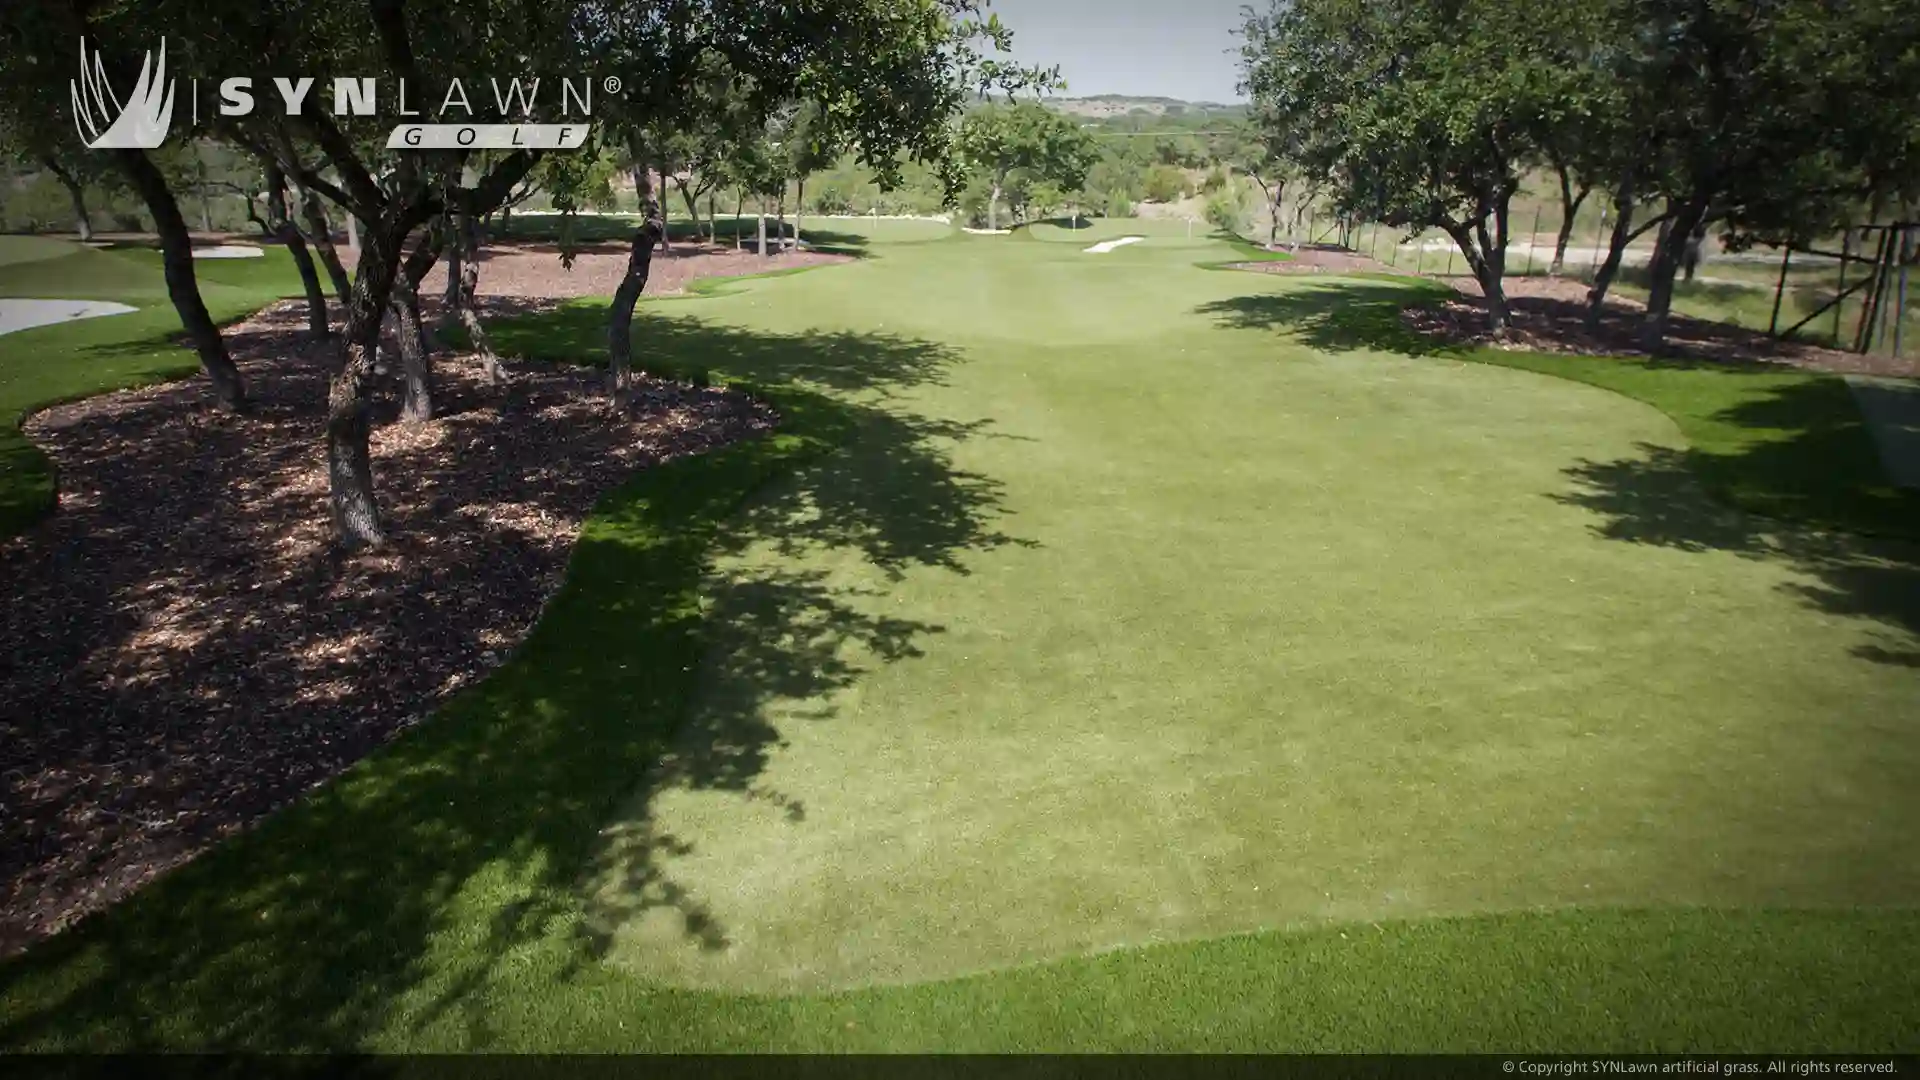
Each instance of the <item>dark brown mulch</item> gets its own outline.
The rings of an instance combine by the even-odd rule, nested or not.
[[[1586,327],[1586,285],[1569,279],[1515,278],[1506,282],[1511,324],[1506,338],[1497,340],[1489,331],[1482,292],[1472,278],[1449,279],[1460,296],[1437,307],[1410,307],[1402,312],[1403,321],[1421,333],[1451,342],[1466,342],[1510,349],[1597,355],[1647,355],[1640,339],[1644,307],[1628,298],[1609,298],[1597,329]],[[1832,373],[1854,373],[1904,377],[1920,377],[1920,358],[1861,355],[1797,342],[1782,342],[1756,330],[1674,314],[1670,316],[1664,356],[1726,364],[1771,364]]]
[[[581,246],[570,270],[562,265],[557,245],[542,243],[494,243],[482,249],[478,282],[479,297],[518,297],[569,298],[613,295],[623,278],[628,260],[628,244],[602,243]],[[683,293],[690,282],[702,278],[733,276],[853,261],[849,256],[804,250],[784,252],[765,257],[727,245],[716,246],[686,242],[653,254],[645,295],[670,295]],[[442,261],[429,271],[420,288],[423,296],[439,296],[445,289],[446,263]]]
[[[1267,273],[1288,274],[1347,273],[1359,271],[1383,273],[1404,273],[1366,256],[1332,245],[1302,245],[1297,249],[1287,249],[1292,257],[1286,261],[1231,263],[1232,268]]]
[[[27,428],[59,467],[60,513],[0,550],[0,812],[0,952],[11,952],[120,897],[342,771],[507,658],[559,584],[578,527],[598,496],[635,469],[763,433],[775,422],[771,410],[737,393],[650,380],[631,417],[612,418],[591,372],[524,370],[502,388],[487,387],[466,357],[440,357],[439,419],[422,425],[393,424],[394,403],[383,402],[373,443],[383,508],[398,540],[390,552],[342,559],[330,545],[320,438],[325,352],[304,335],[304,308],[289,302],[229,331],[255,403],[243,417],[211,410],[198,380],[94,398],[37,414]]]

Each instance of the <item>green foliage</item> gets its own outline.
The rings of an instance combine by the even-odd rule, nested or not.
[[[1219,191],[1207,199],[1205,206],[1205,218],[1207,222],[1223,232],[1237,236],[1245,232],[1248,227],[1248,208],[1237,190],[1227,189]]]
[[[1186,196],[1188,189],[1188,179],[1183,171],[1173,165],[1161,164],[1149,169],[1144,180],[1144,192],[1147,199],[1156,202],[1167,203],[1177,201]]]
[[[1008,104],[990,104],[969,112],[961,124],[958,145],[969,165],[1002,185],[1014,171],[1025,173],[1030,179],[1049,181],[1064,190],[1081,187],[1098,156],[1092,142],[1074,123],[1034,101]]]

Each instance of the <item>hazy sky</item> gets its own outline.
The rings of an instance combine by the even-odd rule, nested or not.
[[[1111,93],[1227,103],[1242,100],[1233,90],[1238,77],[1237,39],[1233,36],[1245,0],[993,0],[990,7],[1015,33],[1015,56],[1024,62],[1060,65],[1071,97]]]

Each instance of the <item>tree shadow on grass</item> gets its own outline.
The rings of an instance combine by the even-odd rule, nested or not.
[[[994,484],[954,468],[951,443],[986,433],[977,425],[937,424],[887,404],[890,391],[935,380],[955,356],[935,343],[849,334],[764,335],[672,318],[644,317],[637,328],[646,367],[749,375],[783,420],[774,434],[642,471],[605,497],[574,548],[568,581],[509,664],[400,738],[283,812],[148,887],[124,904],[0,967],[0,1045],[82,1048],[241,1047],[280,1050],[353,1046],[376,1034],[453,1028],[477,1044],[494,1036],[491,991],[531,970],[551,973],[553,985],[516,985],[512,994],[558,993],[591,962],[595,934],[582,924],[581,883],[617,860],[624,903],[673,909],[699,948],[725,948],[729,931],[658,867],[685,842],[652,832],[646,806],[667,784],[740,793],[798,821],[808,808],[758,779],[781,737],[765,710],[774,699],[813,699],[860,678],[866,665],[910,658],[938,624],[872,615],[841,585],[785,565],[715,574],[711,559],[755,545],[804,543],[852,549],[896,573],[913,564],[963,570],[968,554],[1015,542],[993,525],[1005,512]],[[582,359],[578,313],[569,309],[499,328],[502,340],[520,334],[550,360]],[[702,672],[719,670],[728,693],[696,713]],[[815,392],[808,385],[866,392],[861,404]],[[628,843],[601,833],[613,820],[627,821]],[[257,722],[293,724],[298,716],[259,716]]]
[[[1388,351],[1414,356],[1460,356],[1467,350],[1418,333],[1405,325],[1401,318],[1402,308],[1441,295],[1441,287],[1419,282],[1355,279],[1331,281],[1309,280],[1290,281],[1284,291],[1247,294],[1207,303],[1196,309],[1199,314],[1214,316],[1222,326],[1233,329],[1281,331],[1307,347],[1329,352],[1364,350]]]
[[[1577,487],[1553,498],[1601,515],[1593,531],[1606,539],[1693,552],[1719,551],[1786,566],[1805,579],[1782,586],[1789,594],[1823,612],[1865,620],[1875,640],[1852,649],[1862,659],[1910,667],[1920,666],[1920,546],[1910,540],[1807,528],[1778,517],[1743,511],[1715,498],[1715,484],[1739,483],[1774,468],[1802,471],[1819,452],[1787,440],[1730,454],[1642,445],[1639,456],[1606,462],[1582,461],[1566,471]],[[1750,502],[1778,502],[1783,514],[1799,515],[1808,509],[1781,501],[1781,484],[1751,494]]]
[[[573,243],[623,251],[638,226],[638,218],[590,214],[575,215],[572,225]],[[558,244],[561,232],[561,219],[558,215],[513,216],[504,229],[496,222],[488,241],[521,246]],[[801,222],[807,244],[817,251],[862,258],[870,256],[868,240],[864,235],[809,226],[805,217]],[[758,218],[751,216],[736,219],[724,216],[710,224],[715,243],[729,244],[740,238],[751,248],[758,235]],[[703,241],[708,234],[709,223],[703,216],[697,234],[691,221],[676,220],[669,223],[669,241],[675,245]],[[770,248],[782,237],[781,224],[771,214],[766,221]],[[791,240],[796,234],[792,217],[785,222],[784,235]]]
[[[1605,387],[1668,411],[1696,443],[1684,449],[1642,445],[1637,456],[1609,462],[1581,461],[1567,470],[1577,488],[1552,497],[1603,515],[1595,531],[1608,539],[1702,552],[1717,550],[1790,564],[1814,583],[1792,588],[1796,597],[1824,611],[1865,618],[1885,640],[1855,651],[1865,658],[1912,666],[1920,660],[1920,495],[1888,483],[1871,434],[1845,382],[1770,365],[1684,356],[1616,358],[1509,351],[1449,344],[1411,329],[1399,318],[1402,307],[1451,294],[1436,287],[1360,280],[1290,284],[1286,291],[1234,297],[1200,307],[1229,327],[1285,332],[1304,345],[1326,351],[1376,350],[1420,357],[1435,356],[1515,367]],[[1694,436],[1705,430],[1714,437],[1707,446]]]

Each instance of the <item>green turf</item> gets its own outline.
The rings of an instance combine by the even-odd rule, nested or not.
[[[1920,874],[1914,551],[1908,546],[1780,525],[1712,502],[1686,433],[1747,401],[1787,400],[1765,431],[1829,424],[1830,414],[1756,381],[1690,390],[1703,371],[1642,365],[1612,390],[1403,345],[1375,309],[1410,297],[1405,286],[1201,272],[1226,246],[1162,231],[1105,257],[998,236],[878,248],[878,259],[646,307],[635,336],[643,366],[742,376],[786,415],[781,436],[643,473],[607,499],[581,540],[567,587],[505,670],[311,799],[0,972],[0,1042],[8,1045],[594,1049],[1911,1049],[1920,1026]],[[604,332],[598,308],[579,305],[495,329],[504,350],[556,359],[588,359]]]
[[[29,235],[0,235],[0,266],[11,266],[19,264],[63,257],[81,249],[79,245],[55,238]]]
[[[1734,366],[1663,359],[1552,355],[1513,350],[1445,348],[1418,339],[1401,327],[1399,310],[1412,296],[1441,295],[1444,287],[1384,277],[1306,284],[1279,294],[1247,294],[1213,306],[1212,310],[1231,326],[1292,329],[1310,347],[1334,351],[1377,348],[1513,367],[1591,384],[1652,405],[1670,417],[1686,437],[1686,447],[1651,451],[1644,460],[1613,463],[1614,481],[1656,485],[1696,480],[1727,502],[1758,513],[1860,533],[1920,539],[1920,494],[1893,487],[1884,475],[1875,445],[1842,378],[1763,365]]]
[[[37,237],[0,235],[0,297],[111,300],[139,308],[133,313],[48,325],[0,336],[0,539],[18,533],[52,508],[53,478],[45,458],[19,431],[19,421],[34,408],[111,389],[178,377],[198,370],[195,355],[172,344],[182,327],[166,293],[157,252],[140,249],[100,251]],[[217,322],[239,318],[280,297],[302,293],[298,276],[284,249],[270,249],[262,259],[205,260],[195,265],[204,301]]]

